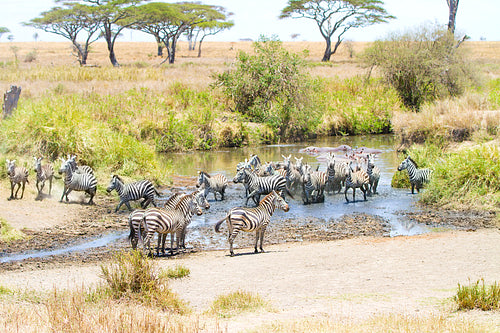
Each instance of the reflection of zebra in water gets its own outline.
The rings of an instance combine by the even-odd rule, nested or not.
[[[261,194],[270,194],[273,190],[280,191],[284,190],[287,194],[293,198],[293,196],[288,189],[286,185],[286,179],[280,175],[276,175],[263,177],[259,177],[252,172],[251,170],[244,168],[237,173],[233,180],[234,183],[242,183],[247,184],[249,193],[246,199],[245,205],[248,205],[248,201],[251,197],[257,206],[258,202],[259,204]]]
[[[22,191],[20,199],[22,199],[24,194],[25,186],[26,183],[29,183],[28,177],[29,173],[27,168],[18,166],[15,165],[16,160],[12,160],[6,159],[7,168],[7,172],[10,180],[11,186],[11,195],[8,200],[17,199],[17,197],[19,190],[22,186]],[[14,197],[14,188],[16,185],[18,186]]]
[[[146,208],[151,202],[155,207],[156,205],[154,202],[155,195],[159,196],[159,194],[152,183],[148,180],[143,180],[135,182],[128,184],[124,184],[123,180],[117,175],[113,175],[108,186],[107,191],[109,193],[114,190],[116,190],[120,198],[120,201],[115,210],[116,213],[122,205],[125,204],[129,210],[132,210],[129,201],[134,201],[144,199],[141,203],[141,207]]]
[[[429,182],[431,176],[432,170],[427,168],[423,169],[419,169],[415,161],[409,156],[398,166],[398,171],[407,170],[409,176],[411,187],[411,191],[413,195],[415,187],[418,193],[423,186],[425,184]]]
[[[78,191],[84,191],[91,196],[88,204],[94,204],[93,199],[96,193],[97,181],[93,174],[75,172],[74,166],[69,158],[68,160],[64,161],[60,169],[59,170],[59,174],[65,173],[64,184],[64,188],[63,193],[61,197],[60,202],[62,202],[63,198],[66,197],[66,201],[69,202],[68,195],[72,190]]]
[[[353,188],[353,202],[355,202],[355,194],[356,188],[360,188],[363,193],[365,202],[367,199],[366,194],[369,189],[369,177],[366,171],[362,170],[359,165],[354,172],[351,168],[351,162],[348,167],[348,175],[345,182],[345,193],[344,191],[346,201],[349,202],[347,195],[348,188]]]
[[[204,196],[207,197],[209,193],[213,193],[216,201],[217,201],[217,193],[220,193],[221,197],[221,200],[225,200],[224,199],[225,190],[228,184],[228,180],[224,175],[220,174],[210,175],[203,171],[198,171],[198,179],[196,187],[200,187],[204,186]]]
[[[36,182],[36,186],[38,193],[36,197],[41,198],[43,189],[47,180],[49,181],[49,189],[48,194],[51,194],[52,183],[54,176],[54,170],[52,165],[48,164],[42,165],[41,162],[44,157],[34,157],[34,169],[36,173],[37,178]]]
[[[263,246],[264,233],[276,208],[281,209],[286,212],[289,210],[289,207],[279,192],[273,191],[261,201],[257,207],[251,208],[236,207],[231,209],[227,215],[221,220],[216,223],[215,228],[215,232],[220,232],[220,227],[223,222],[227,220],[228,228],[228,239],[230,246],[230,252],[231,256],[234,256],[233,245],[234,240],[240,231],[250,232],[254,231],[256,232],[255,253],[258,253],[258,243],[260,239],[260,251],[264,253]]]
[[[194,214],[201,215],[202,211],[196,200],[194,193],[190,194],[184,195],[177,204],[174,209],[168,210],[157,208],[148,208],[143,215],[143,224],[145,233],[144,242],[144,247],[148,248],[150,254],[152,253],[150,243],[154,233],[165,234],[171,233],[171,243],[170,250],[173,255],[173,248],[174,234],[182,230],[185,224],[189,222]],[[179,242],[177,242],[177,251],[179,247]],[[159,247],[157,250],[157,255],[159,255]]]
[[[373,194],[377,194],[377,189],[380,177],[380,169],[374,164],[375,156],[374,154],[370,154],[366,157],[368,157],[367,168],[367,173],[369,177],[369,193]]]

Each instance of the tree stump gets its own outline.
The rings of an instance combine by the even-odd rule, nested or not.
[[[3,114],[3,118],[5,118],[9,117],[17,106],[21,91],[21,87],[19,85],[19,87],[12,85],[8,91],[4,93],[4,99],[2,109]]]

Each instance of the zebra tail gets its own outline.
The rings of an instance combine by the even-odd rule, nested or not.
[[[215,228],[215,232],[219,233],[220,231],[220,227],[223,222],[227,220],[228,216],[225,216],[225,217],[216,223]]]

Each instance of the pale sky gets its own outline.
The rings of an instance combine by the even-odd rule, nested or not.
[[[205,41],[237,41],[243,38],[258,39],[260,35],[270,36],[276,34],[281,41],[290,41],[292,34],[300,34],[296,41],[324,41],[315,22],[308,19],[278,19],[280,12],[287,5],[287,0],[202,0],[202,3],[222,6],[234,14],[231,18],[236,24],[232,29],[206,38]],[[436,23],[446,26],[448,19],[448,8],[445,0],[384,0],[385,7],[388,12],[397,18],[388,23],[362,28],[349,30],[345,35],[345,39],[356,41],[371,41],[386,37],[390,32],[401,31],[418,26],[427,22]],[[8,28],[11,32],[2,36],[0,42],[8,42],[7,35],[14,34],[14,41],[34,41],[33,36],[36,31],[39,36],[39,41],[67,41],[62,37],[29,27],[22,26],[21,22],[26,22],[38,16],[43,12],[57,5],[54,0],[0,0],[0,25]],[[500,24],[499,20],[500,10],[500,0],[460,0],[456,21],[456,27],[457,33],[465,33],[475,40],[500,41]],[[119,41],[154,41],[153,37],[137,31],[126,30]],[[179,2],[179,0],[163,2]]]

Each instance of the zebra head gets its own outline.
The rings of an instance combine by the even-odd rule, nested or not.
[[[368,165],[372,167],[375,165],[375,154],[370,154],[366,157],[368,157]]]
[[[121,183],[121,185],[123,185],[123,181],[121,179],[118,175],[113,175],[111,178],[110,182],[106,190],[109,193],[113,190],[118,188],[119,184],[117,183]]]
[[[59,170],[58,171],[59,174],[62,174],[67,172],[71,170],[73,170],[71,166],[71,159],[64,160],[62,157],[61,159],[63,162]]]
[[[274,204],[276,208],[283,210],[284,212],[288,212],[289,210],[289,206],[288,204],[282,196],[282,191],[277,192],[275,191],[272,192],[274,196],[273,203]]]
[[[16,160],[11,160],[7,159],[6,162],[7,172],[9,175],[13,175],[15,170],[16,165],[15,164]]]
[[[44,157],[36,158],[38,157],[34,157],[34,171],[37,172],[41,170],[41,162],[43,158]]]
[[[408,168],[411,158],[410,160],[410,156],[409,156],[404,160],[403,160],[396,170],[401,171]]]
[[[190,194],[192,195],[188,195],[191,197],[191,200],[189,200],[188,207],[188,211],[190,215],[194,215],[195,214],[199,216],[203,214],[202,209],[198,203],[197,199],[194,193]]]
[[[204,182],[205,177],[206,177],[209,175],[202,171],[198,171],[198,176],[196,186],[198,188],[202,186]]]
[[[236,183],[242,183],[245,181],[248,171],[249,173],[248,169],[244,168],[243,168],[239,170],[233,179],[233,182]]]
[[[200,207],[204,207],[207,211],[210,207],[210,205],[205,196],[203,190],[202,190],[195,192],[195,198],[197,202],[197,203]]]
[[[303,163],[302,165],[302,163],[303,157],[300,158],[294,157],[296,161],[295,166],[296,169],[300,171],[301,171]]]

